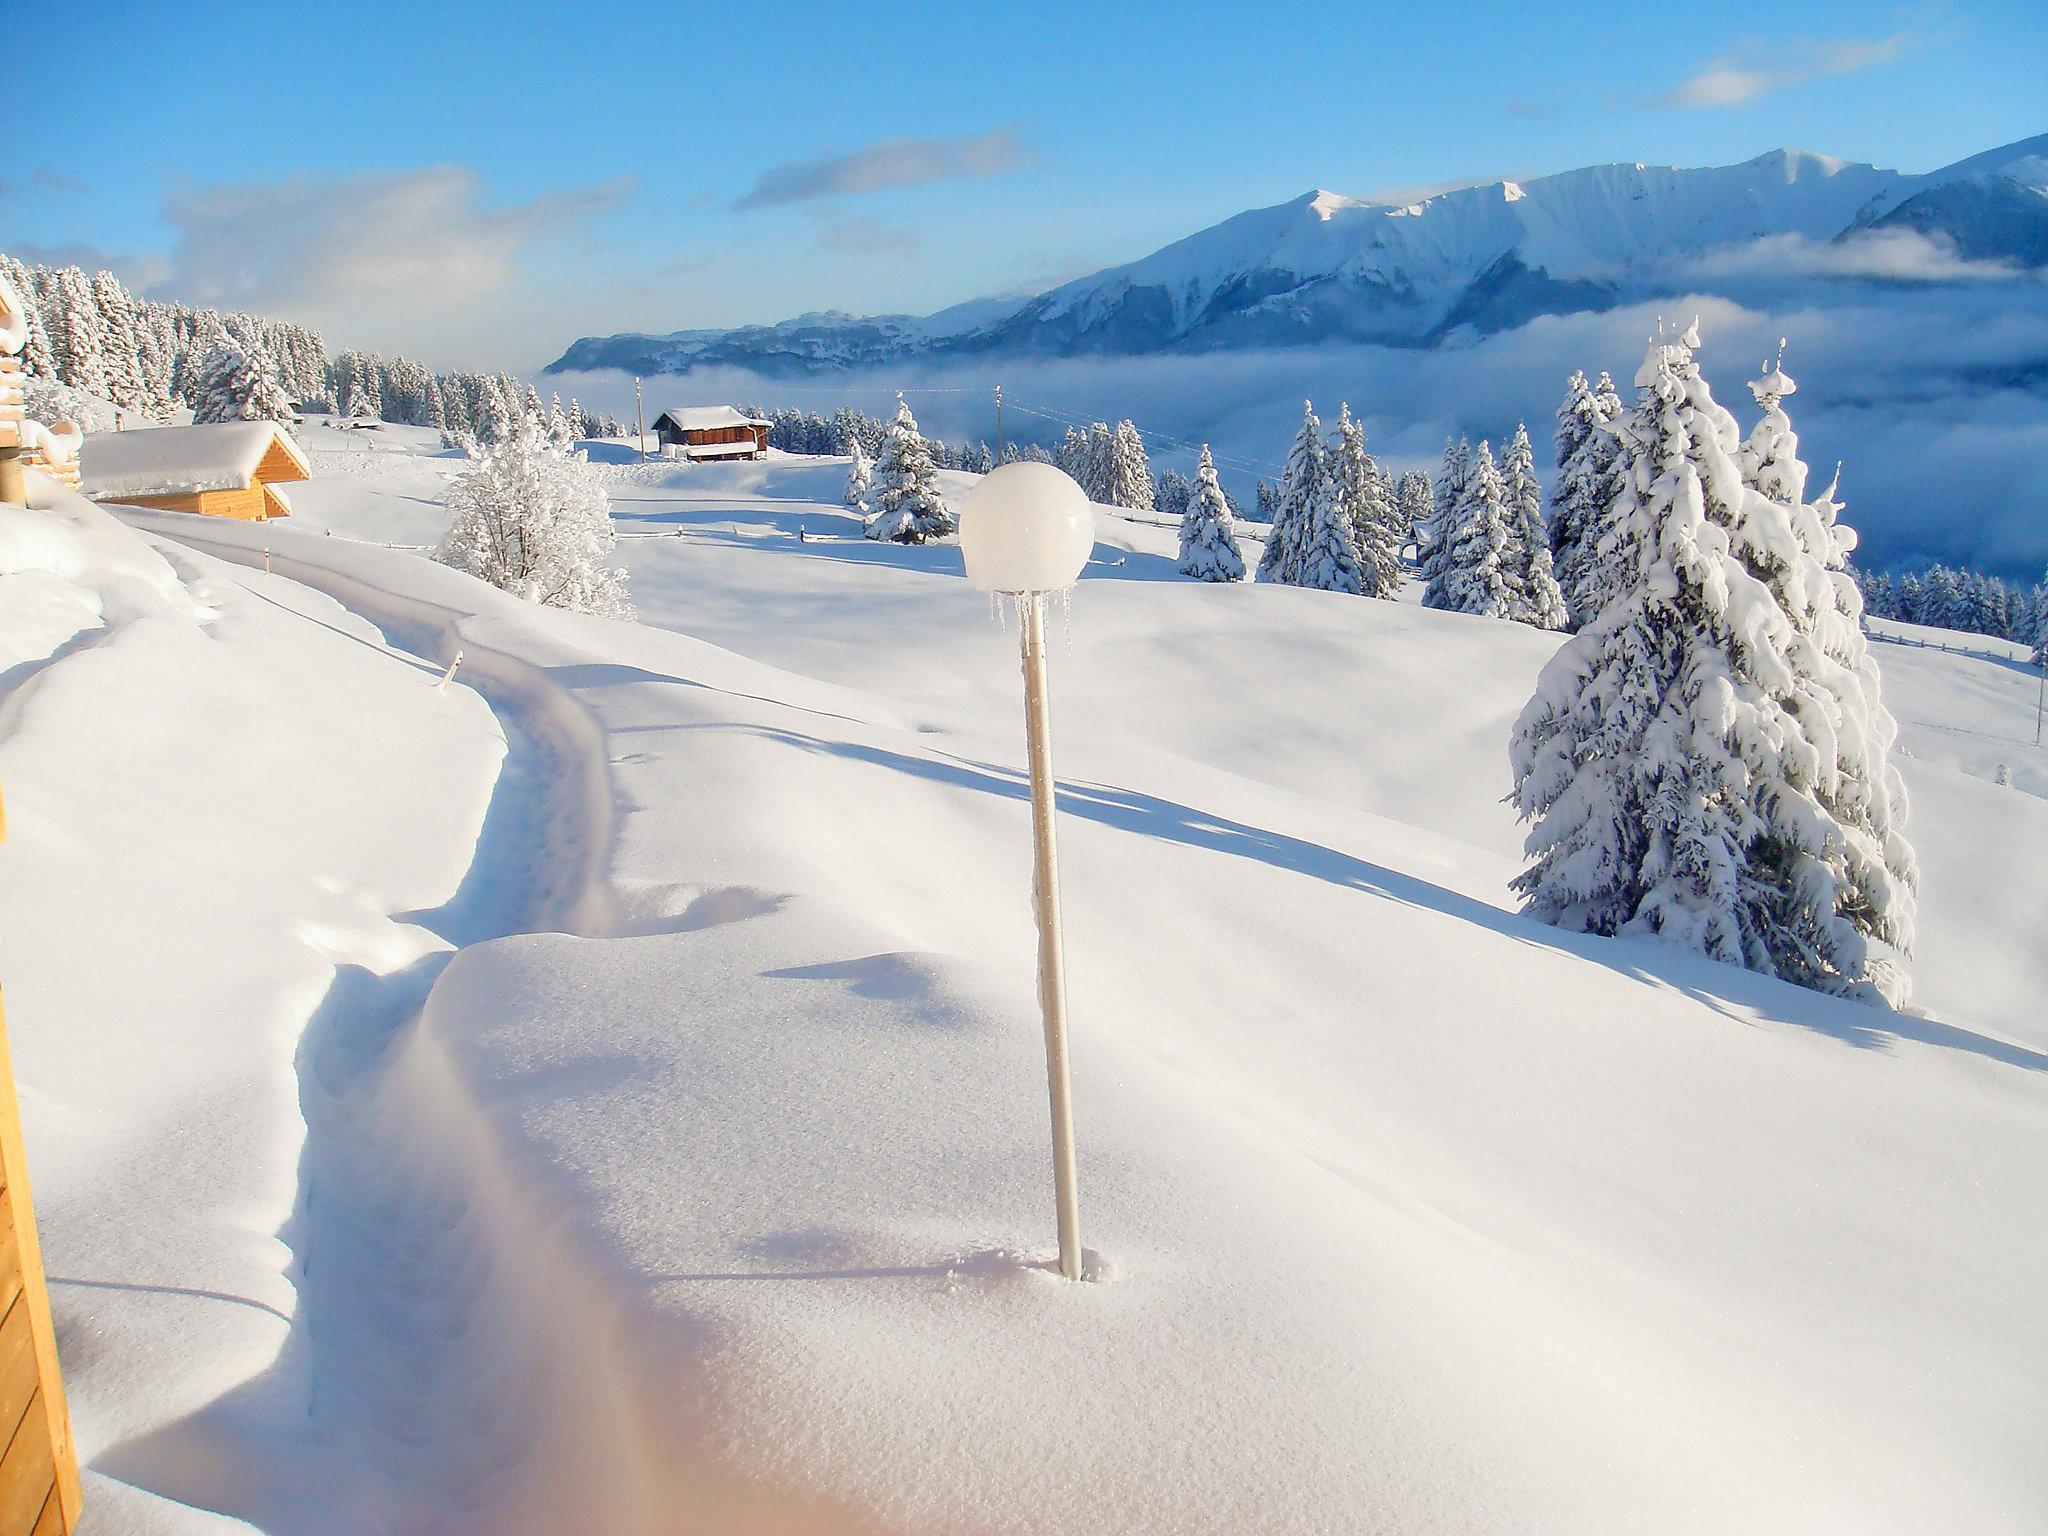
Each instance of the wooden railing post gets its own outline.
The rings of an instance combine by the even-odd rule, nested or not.
[[[55,1337],[34,1212],[4,1011],[0,1011],[0,1214],[0,1445],[0,1536],[69,1536],[78,1523],[82,1497],[75,1451],[57,1357]],[[5,838],[4,801],[0,801],[0,842]]]

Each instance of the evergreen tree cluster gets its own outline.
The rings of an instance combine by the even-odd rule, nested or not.
[[[1751,387],[1764,415],[1745,441],[1733,417],[1715,402],[1695,358],[1697,331],[1653,343],[1636,380],[1638,404],[1600,427],[1616,445],[1606,501],[1573,509],[1601,576],[1577,634],[1548,662],[1510,742],[1515,804],[1529,823],[1529,866],[1514,882],[1532,916],[1579,932],[1651,935],[1809,987],[1872,1001],[1903,1001],[1907,984],[1896,960],[1912,946],[1918,872],[1904,833],[1906,794],[1890,758],[1897,727],[1879,698],[1879,674],[1862,628],[1862,597],[1847,567],[1856,536],[1839,521],[1833,485],[1811,499],[1783,401],[1793,387],[1774,364]]]
[[[1266,482],[1258,484],[1262,503],[1270,502],[1269,531],[1258,568],[1258,580],[1382,598],[1394,598],[1403,579],[1399,553],[1407,535],[1396,484],[1365,448],[1363,430],[1343,404],[1334,433],[1327,438],[1310,402],[1305,402],[1302,424],[1291,447],[1280,484],[1269,492]]]
[[[1150,512],[1157,507],[1157,487],[1142,436],[1131,420],[1125,418],[1114,425],[1097,420],[1085,431],[1070,427],[1052,456],[1054,463],[1072,477],[1094,503]]]
[[[1862,591],[1867,612],[1875,617],[1972,633],[2029,644],[2037,643],[2048,624],[2048,579],[2030,588],[1987,574],[1958,569],[1937,563],[1924,571],[1903,574],[1854,572]]]
[[[892,424],[851,408],[841,407],[830,417],[783,407],[772,411],[757,405],[740,408],[748,414],[770,422],[768,446],[788,453],[821,456],[847,455],[857,443],[871,462],[881,455]],[[984,473],[994,468],[998,459],[985,441],[956,447],[926,435],[922,439],[935,468]],[[1022,456],[1014,448],[1005,454],[1005,463]]]
[[[196,421],[295,420],[298,409],[326,409],[359,421],[385,421],[443,429],[454,439],[499,443],[529,414],[549,423],[549,431],[568,438],[624,435],[624,425],[572,401],[544,408],[532,387],[504,374],[434,374],[411,359],[350,350],[331,360],[320,335],[307,327],[248,314],[136,297],[110,272],[26,264],[0,252],[0,267],[23,298],[28,334],[23,363],[31,380],[65,386],[155,421],[168,420],[175,407],[190,408]]]
[[[924,544],[954,533],[957,525],[937,479],[937,465],[929,441],[922,436],[910,408],[899,393],[896,411],[884,434],[876,460],[869,472],[858,437],[847,489],[847,504],[869,508],[865,531],[868,538],[908,544]]]
[[[1446,443],[1442,472],[1426,503],[1419,486],[1402,506],[1417,548],[1426,606],[1513,620],[1544,629],[1563,629],[1567,621],[1566,603],[1554,572],[1551,535],[1545,521],[1527,426],[1520,423],[1498,462],[1489,441],[1482,440],[1475,455],[1466,439]]]

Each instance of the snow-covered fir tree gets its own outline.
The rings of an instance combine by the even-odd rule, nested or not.
[[[870,511],[869,501],[872,475],[872,466],[866,450],[858,435],[848,440],[849,470],[842,497],[842,504],[857,516],[865,519]]]
[[[1193,484],[1186,497],[1180,528],[1178,569],[1181,573],[1200,580],[1215,582],[1243,581],[1246,569],[1236,542],[1234,517],[1216,474],[1209,448],[1204,444]]]
[[[1584,623],[1604,597],[1598,556],[1599,516],[1614,501],[1619,445],[1609,426],[1622,415],[1623,405],[1608,374],[1602,372],[1596,385],[1589,385],[1583,372],[1575,371],[1568,382],[1566,398],[1558,413],[1555,440],[1558,476],[1552,492],[1549,532],[1554,574],[1562,593],[1570,625],[1575,628]]]
[[[1401,581],[1399,550],[1402,537],[1396,510],[1386,484],[1365,448],[1363,428],[1352,416],[1346,403],[1341,406],[1334,441],[1329,445],[1327,460],[1331,493],[1338,516],[1352,535],[1362,595],[1390,599],[1398,593]]]
[[[468,468],[450,486],[447,501],[453,522],[434,558],[533,603],[612,617],[632,618],[624,571],[608,565],[617,541],[605,489],[580,452],[562,449],[549,438],[543,419],[530,415],[502,442],[478,448]]]
[[[1567,627],[1566,605],[1554,574],[1547,530],[1543,520],[1540,489],[1535,476],[1532,447],[1525,423],[1519,423],[1500,464],[1510,542],[1508,571],[1512,598],[1512,617],[1543,630],[1558,630]]]
[[[1154,487],[1148,459],[1140,434],[1130,419],[1118,421],[1104,449],[1104,462],[1101,469],[1101,494],[1092,498],[1107,504],[1142,511],[1154,510]]]
[[[1453,611],[1500,618],[1516,618],[1522,602],[1515,585],[1513,533],[1508,512],[1506,488],[1488,441],[1483,441],[1469,463],[1463,489],[1444,530],[1444,550],[1435,570],[1435,588],[1441,600],[1434,605]]]
[[[193,390],[192,407],[195,424],[266,420],[289,424],[298,420],[297,410],[267,358],[253,357],[237,343],[223,336],[200,364]]]
[[[1546,666],[1511,742],[1517,807],[1534,824],[1527,845],[1532,864],[1515,881],[1532,916],[1589,933],[1651,933],[1719,959],[1827,990],[1873,999],[1902,997],[1903,977],[1874,943],[1904,950],[1911,944],[1913,873],[1902,833],[1904,798],[1886,761],[1890,723],[1875,709],[1875,670],[1864,656],[1868,687],[1843,687],[1825,646],[1803,633],[1750,562],[1756,551],[1799,552],[1788,511],[1744,481],[1736,423],[1714,402],[1694,359],[1696,332],[1653,345],[1636,380],[1642,401],[1617,430],[1623,456],[1615,502],[1603,511],[1602,555],[1614,593]]]
[[[1424,606],[1442,609],[1452,606],[1444,583],[1451,546],[1450,536],[1460,511],[1470,473],[1470,449],[1468,440],[1462,437],[1454,441],[1446,439],[1441,471],[1433,489],[1433,499],[1427,524],[1416,527],[1419,571],[1424,584]]]
[[[943,499],[931,450],[901,394],[872,475],[870,500],[875,512],[867,528],[867,537],[911,544],[923,544],[955,532],[955,519]]]
[[[1300,584],[1302,563],[1321,504],[1325,501],[1324,490],[1327,475],[1323,431],[1311,403],[1305,400],[1303,422],[1292,445],[1280,485],[1274,496],[1269,534],[1256,572],[1259,581]]]
[[[1183,516],[1193,492],[1193,482],[1176,470],[1168,468],[1158,476],[1154,499],[1154,510],[1175,518]]]
[[[1432,512],[1432,493],[1428,475],[1422,471],[1412,470],[1403,473],[1398,483],[1396,498],[1397,516],[1402,532],[1402,543],[1420,550],[1419,539],[1426,527]]]

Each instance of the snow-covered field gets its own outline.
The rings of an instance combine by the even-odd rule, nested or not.
[[[420,431],[313,428],[290,522],[256,527],[79,506],[0,523],[0,768],[12,840],[0,850],[0,952],[67,1373],[97,1530],[907,1532],[2033,1532],[2048,1518],[2048,1322],[2036,1302],[2048,1133],[2048,753],[2033,745],[2036,674],[2009,660],[1880,645],[1924,873],[1915,1014],[1855,1007],[1647,943],[1571,937],[1514,916],[1506,735],[1555,639],[1497,622],[1287,588],[1210,588],[1172,578],[1169,529],[1110,517],[1053,653],[1085,1237],[1102,1283],[1072,1287],[1046,1271],[1051,1228],[1014,638],[960,578],[957,549],[877,547],[837,508],[842,462],[607,469],[641,625],[536,611],[425,561],[456,460]]]

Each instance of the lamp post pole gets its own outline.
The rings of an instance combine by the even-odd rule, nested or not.
[[[1079,577],[1093,547],[1094,512],[1086,496],[1072,478],[1048,463],[1020,462],[998,466],[980,479],[961,510],[959,528],[965,576],[978,588],[1017,599],[1020,616],[1020,657],[1024,683],[1027,750],[1034,841],[1033,911],[1037,935],[1037,988],[1044,1038],[1051,1123],[1060,1273],[1070,1281],[1082,1279],[1074,1129],[1069,1066],[1066,987],[1054,823],[1055,809],[1044,620],[1045,594],[1069,589]]]
[[[1033,900],[1038,940],[1038,988],[1044,1035],[1050,1103],[1057,1220],[1061,1274],[1078,1281],[1081,1271],[1077,1181],[1067,1039],[1066,990],[1054,823],[1055,794],[1052,764],[1042,593],[1032,592],[1020,597],[1020,646],[1025,686],[1027,739],[1034,838]]]

